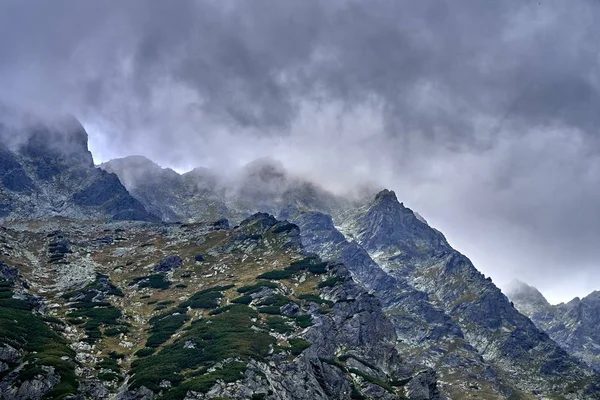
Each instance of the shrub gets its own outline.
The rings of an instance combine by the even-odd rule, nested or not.
[[[244,286],[237,289],[238,293],[243,293],[248,295],[253,294],[259,292],[264,288],[269,288],[274,289],[278,287],[279,286],[275,283],[268,281],[260,281],[253,285]]]
[[[324,304],[330,307],[334,306],[334,302],[322,298],[314,294],[302,294],[297,297],[299,298],[306,301],[313,302],[319,304]]]
[[[290,351],[292,355],[297,355],[301,354],[304,350],[311,346],[311,343],[303,339],[299,338],[293,338],[288,340],[290,344]]]
[[[232,303],[241,304],[247,305],[251,303],[252,299],[252,297],[248,295],[245,295],[238,297],[231,300]]]
[[[312,325],[312,319],[311,315],[298,315],[294,317],[297,325],[302,328],[306,328]]]
[[[194,309],[201,309],[199,308],[209,309],[218,307],[221,299],[223,296],[222,291],[228,290],[235,285],[228,285],[226,286],[216,286],[212,288],[205,289],[195,293],[192,297],[186,301],[180,304],[179,308],[185,308],[190,307]]]
[[[294,274],[294,271],[284,270],[272,270],[274,271],[269,271],[257,276],[258,279],[262,279],[277,280],[287,279],[291,278]]]
[[[293,332],[294,328],[290,326],[285,318],[276,316],[267,317],[266,322],[269,329],[273,330],[279,333],[286,334]]]
[[[150,348],[146,347],[137,351],[134,355],[138,357],[146,357],[153,354],[155,350],[154,348]]]
[[[157,347],[171,338],[171,337],[184,323],[191,318],[185,314],[172,314],[168,313],[156,316],[150,319],[149,321],[152,325],[150,329],[150,335],[146,342],[146,347]]]
[[[321,281],[318,285],[319,288],[323,288],[333,286],[340,282],[343,282],[343,279],[339,277],[331,277],[322,282]]]

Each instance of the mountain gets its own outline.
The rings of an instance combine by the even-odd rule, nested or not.
[[[345,199],[337,197],[317,185],[288,173],[279,162],[268,158],[256,160],[248,164],[232,176],[224,177],[206,168],[197,168],[181,175],[170,169],[164,169],[145,157],[139,156],[131,156],[120,159],[114,159],[100,165],[104,170],[117,174],[130,193],[142,203],[150,211],[168,222],[182,221],[189,222],[225,218],[238,221],[256,212],[265,212],[277,215],[285,206],[293,205],[306,209],[315,209],[331,213],[349,202]]]
[[[299,225],[304,248],[322,257],[344,263],[355,281],[377,297],[395,329],[398,342],[396,348],[405,359],[434,368],[441,378],[441,392],[453,399],[479,395],[488,398],[533,398],[556,394],[565,398],[588,398],[596,393],[595,374],[566,352],[526,317],[521,314],[489,279],[480,274],[467,258],[453,249],[440,232],[430,227],[424,219],[398,201],[394,192],[385,189],[361,204],[336,197],[300,180],[291,179],[282,166],[269,160],[260,160],[245,167],[238,180],[227,182],[215,175],[211,192],[227,209],[221,216],[236,218],[263,209]],[[197,204],[203,204],[203,195],[193,197]],[[115,171],[126,181],[124,173]],[[152,192],[152,185],[147,185],[147,191]]]
[[[538,327],[544,331],[563,348],[598,371],[600,371],[600,332],[598,328],[600,324],[600,292],[596,291],[581,299],[577,297],[569,302],[551,306],[537,289],[522,282],[515,282],[508,291],[507,295],[514,303],[517,309],[532,320]]]
[[[491,280],[480,274],[466,257],[451,248],[441,233],[428,226],[426,222],[397,200],[394,192],[385,190],[377,194],[373,201],[359,208],[346,210],[335,223],[331,218],[318,213],[310,213],[288,210],[286,217],[300,226],[302,240],[306,247],[324,257],[344,261],[356,279],[380,298],[397,331],[397,336],[404,342],[398,346],[402,355],[434,367],[443,382],[449,383],[440,389],[452,398],[463,398],[477,393],[484,398],[527,398],[532,395],[541,397],[553,395],[568,399],[574,392],[581,398],[597,398],[597,376],[559,346],[528,319],[517,311]]]
[[[594,344],[593,322],[598,310],[594,296],[563,305],[566,328],[578,333],[565,339],[539,322],[538,313],[555,322],[554,308],[532,290],[524,290],[520,297],[531,304],[520,309],[535,321],[520,313],[510,300],[463,255],[453,249],[443,235],[397,199],[395,192],[385,189],[359,201],[335,195],[285,170],[281,164],[269,159],[256,160],[228,177],[200,167],[183,175],[138,156],[112,160],[95,169],[87,145],[87,134],[77,122],[22,129],[17,137],[5,126],[2,132],[2,202],[5,212],[0,230],[0,399],[40,398],[146,400],[155,399],[431,399],[533,399],[574,400],[600,399],[599,375],[585,364],[571,337],[586,339],[584,349]]]
[[[92,156],[87,147],[87,134],[79,122],[72,118],[67,118],[56,121],[48,122],[34,121],[17,127],[0,123],[0,221],[23,219],[46,219],[52,217],[66,217],[85,220],[157,220],[154,216],[147,212],[141,203],[129,194],[116,175],[94,167]]]
[[[434,370],[403,359],[395,348],[395,329],[383,312],[378,299],[356,284],[342,263],[326,262],[306,252],[300,242],[298,227],[265,214],[255,214],[233,229],[220,224],[135,224],[127,222],[82,225],[75,221],[62,220],[58,225],[20,224],[18,229],[4,228],[0,248],[2,256],[0,290],[0,399],[54,398],[135,399],[194,399],[217,398],[244,399],[440,399]]]

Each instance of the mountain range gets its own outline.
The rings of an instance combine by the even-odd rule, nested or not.
[[[551,307],[535,289],[523,286],[508,298],[463,255],[450,246],[444,236],[386,189],[351,198],[333,194],[316,184],[290,173],[278,162],[265,158],[249,164],[230,177],[200,167],[182,175],[137,155],[94,166],[83,127],[70,118],[64,122],[1,128],[0,167],[0,398],[233,399],[600,399],[598,366],[594,351],[599,348],[594,324],[600,314],[597,295]]]

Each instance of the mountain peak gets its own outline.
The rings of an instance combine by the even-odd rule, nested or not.
[[[515,305],[518,310],[525,315],[530,316],[537,312],[546,311],[551,308],[551,306],[546,299],[538,289],[523,282],[518,280],[513,280],[508,286],[506,290],[506,295]]]
[[[380,202],[387,201],[398,202],[398,200],[394,191],[386,189],[382,189],[375,197],[375,202]],[[403,203],[399,203],[402,205],[403,207]]]

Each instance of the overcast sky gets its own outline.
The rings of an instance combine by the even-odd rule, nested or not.
[[[477,267],[501,286],[516,277],[536,286],[552,301],[566,300],[600,288],[600,67],[600,4],[597,0],[391,1],[161,1],[1,0],[0,5],[0,101],[51,113],[72,113],[80,119],[90,134],[90,146],[96,162],[131,154],[144,154],[162,165],[186,170],[199,165],[224,169],[267,155],[280,160],[289,168],[340,192],[368,179],[395,190],[399,198],[446,234],[451,244],[472,259]]]

